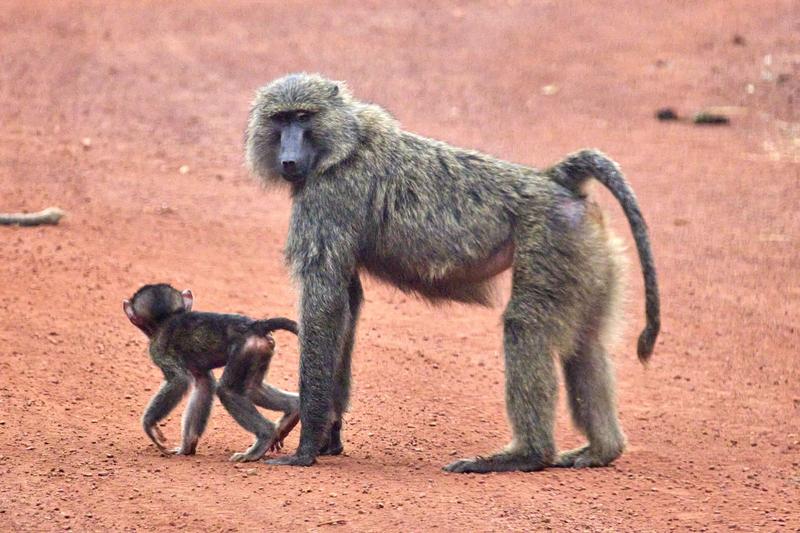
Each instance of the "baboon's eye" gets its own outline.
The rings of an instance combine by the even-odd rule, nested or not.
[[[291,118],[290,113],[284,112],[279,112],[270,116],[270,119],[275,122],[280,123],[280,124],[288,122]]]
[[[303,111],[298,111],[295,115],[296,119],[299,121],[303,121],[303,122],[308,120],[311,118],[312,114],[311,112]]]

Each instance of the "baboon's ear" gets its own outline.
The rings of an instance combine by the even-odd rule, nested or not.
[[[191,290],[187,289],[181,292],[182,300],[184,305],[184,309],[188,312],[192,310],[193,302],[194,298]]]
[[[339,87],[338,84],[334,84],[330,91],[330,97],[334,97],[338,95],[339,91]]]
[[[127,299],[123,301],[123,308],[125,313],[131,322],[138,327],[142,326],[144,322],[136,313],[131,302]]]

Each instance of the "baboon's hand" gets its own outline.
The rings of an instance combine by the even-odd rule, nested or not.
[[[145,431],[147,435],[156,446],[163,455],[167,456],[171,455],[171,451],[167,449],[165,445],[167,440],[157,425],[153,424],[153,425],[146,427]]]

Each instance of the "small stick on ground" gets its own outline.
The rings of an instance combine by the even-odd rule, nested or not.
[[[56,207],[51,207],[35,213],[18,213],[4,214],[0,213],[0,225],[34,226],[47,224],[54,225],[58,224],[60,219],[65,215],[64,211]]]

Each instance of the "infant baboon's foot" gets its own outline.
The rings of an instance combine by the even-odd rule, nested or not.
[[[177,455],[186,456],[195,455],[196,451],[192,448],[177,447],[173,449],[172,448],[171,452],[173,455]]]
[[[585,446],[575,449],[560,453],[553,466],[560,467],[568,467],[579,468],[607,466],[622,454],[622,445],[608,450],[601,450],[590,445]]]
[[[283,448],[283,443],[284,439],[299,422],[299,410],[283,415],[279,422],[274,434],[270,442],[269,451],[277,451]]]
[[[544,459],[538,454],[518,454],[501,453],[486,457],[479,456],[471,459],[462,459],[454,462],[444,467],[444,471],[455,473],[481,473],[515,471],[531,472],[541,470],[549,466],[550,462]]]
[[[186,438],[182,439],[181,445],[171,450],[172,455],[181,455],[186,456],[195,455],[199,439],[196,435]]]
[[[271,439],[265,438],[258,438],[254,444],[249,449],[244,452],[236,453],[230,457],[230,461],[235,462],[247,462],[256,461],[262,458],[272,443]]]
[[[264,454],[253,454],[248,451],[244,451],[246,452],[242,452],[234,453],[230,458],[230,462],[251,462],[259,460]]]
[[[230,462],[249,462],[256,461],[261,458],[263,454],[259,456],[246,452],[238,452],[233,454],[230,458]]]

